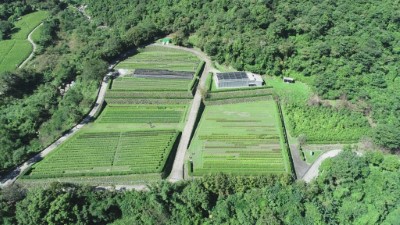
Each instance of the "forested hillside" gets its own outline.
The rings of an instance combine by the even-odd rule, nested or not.
[[[375,152],[359,157],[354,153],[344,152],[336,158],[329,160],[323,164],[321,176],[310,184],[292,181],[290,177],[263,176],[255,177],[235,177],[223,175],[207,176],[201,179],[173,184],[165,182],[152,186],[148,192],[129,191],[125,192],[103,191],[93,191],[94,188],[63,184],[55,184],[46,189],[26,190],[14,187],[3,190],[0,196],[0,223],[5,224],[97,224],[192,224],[300,224],[398,224],[400,212],[400,190],[398,186],[400,178],[398,157]]]

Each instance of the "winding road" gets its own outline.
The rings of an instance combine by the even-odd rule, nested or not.
[[[302,178],[306,183],[308,183],[318,176],[319,170],[320,165],[321,167],[322,162],[328,158],[331,158],[337,156],[342,150],[340,149],[336,149],[338,150],[333,150],[326,152],[319,156],[317,160],[315,161],[304,175]]]
[[[41,23],[33,29],[29,34],[27,39],[31,44],[33,47],[32,51],[28,57],[17,67],[20,68],[24,67],[26,63],[32,59],[37,48],[37,46],[32,39],[32,35],[39,27],[43,25],[43,23]]]

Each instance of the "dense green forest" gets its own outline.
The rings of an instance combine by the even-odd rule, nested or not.
[[[331,1],[309,1],[287,0],[243,1],[205,0],[193,2],[184,0],[162,1],[145,1],[77,0],[73,1],[43,0],[28,0],[24,1],[4,1],[0,6],[0,17],[2,26],[1,36],[6,39],[13,31],[13,24],[19,16],[39,9],[48,10],[51,14],[44,24],[40,37],[40,54],[24,69],[0,74],[0,144],[0,170],[9,169],[49,144],[83,117],[93,102],[99,82],[106,70],[106,62],[110,62],[125,51],[144,44],[170,33],[174,33],[177,44],[194,45],[202,49],[220,63],[229,64],[240,70],[248,70],[259,73],[279,76],[289,75],[307,82],[322,97],[328,99],[345,99],[356,105],[364,115],[370,117],[376,125],[370,133],[377,144],[390,150],[398,150],[400,145],[400,93],[397,89],[400,83],[399,73],[400,15],[400,4],[396,1],[349,0]],[[92,17],[91,22],[72,5],[87,4],[86,12]],[[73,81],[76,85],[64,94],[61,90]]]
[[[45,189],[38,188],[27,191],[17,186],[4,189],[0,196],[0,221],[4,224],[109,224],[213,224],[321,224],[398,224],[400,217],[400,190],[398,186],[400,182],[400,162],[397,156],[383,154],[379,152],[371,152],[360,157],[348,150],[335,158],[327,160],[321,167],[321,174],[316,180],[309,184],[299,181],[295,182],[288,176],[237,177],[224,175],[207,176],[201,179],[173,184],[165,182],[152,186],[148,192],[127,191],[123,192],[94,190],[90,187],[56,183]]]

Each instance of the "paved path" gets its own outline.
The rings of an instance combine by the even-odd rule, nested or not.
[[[87,116],[77,125],[70,130],[65,134],[49,146],[39,153],[21,165],[16,168],[5,176],[0,178],[0,188],[10,185],[17,179],[19,175],[31,166],[36,163],[42,159],[70,137],[78,131],[85,125],[91,121],[94,116],[101,108],[104,98],[107,87],[108,81],[106,76],[103,81],[99,90],[98,95],[96,102],[94,106]]]
[[[300,155],[300,152],[296,145],[290,145],[290,151],[292,158],[293,163],[297,179],[301,179],[308,170],[309,170],[310,166],[304,161],[302,159]]]
[[[316,177],[317,177],[319,172],[319,168],[324,160],[328,158],[331,158],[336,156],[343,150],[339,149],[336,149],[338,150],[332,150],[324,153],[320,156],[318,158],[312,165],[308,171],[306,172],[302,178],[304,181],[308,183]]]
[[[18,68],[20,68],[24,67],[26,63],[32,59],[36,50],[37,46],[34,42],[31,37],[34,32],[41,26],[44,24],[42,23],[41,23],[30,32],[27,39],[31,44],[33,47],[32,51],[28,57],[29,58],[27,58],[20,64]]]
[[[210,71],[213,70],[210,58],[204,53],[195,49],[188,48],[177,46],[170,45],[152,44],[155,46],[160,46],[169,48],[178,49],[190,52],[196,55],[206,63],[202,74],[200,80],[198,87],[195,94],[191,108],[189,113],[188,120],[184,127],[178,147],[172,169],[168,179],[171,182],[176,182],[184,179],[183,173],[184,173],[183,167],[184,167],[185,156],[189,143],[191,135],[193,131],[196,120],[201,103],[202,98],[201,93],[199,87],[204,87],[207,76]]]

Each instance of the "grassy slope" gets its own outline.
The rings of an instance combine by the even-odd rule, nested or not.
[[[12,35],[11,40],[0,41],[0,72],[7,71],[11,71],[17,68],[29,55],[32,50],[32,46],[27,40],[28,34],[48,16],[48,12],[44,11],[38,11],[24,16],[18,21],[15,24],[15,31],[17,32]]]

